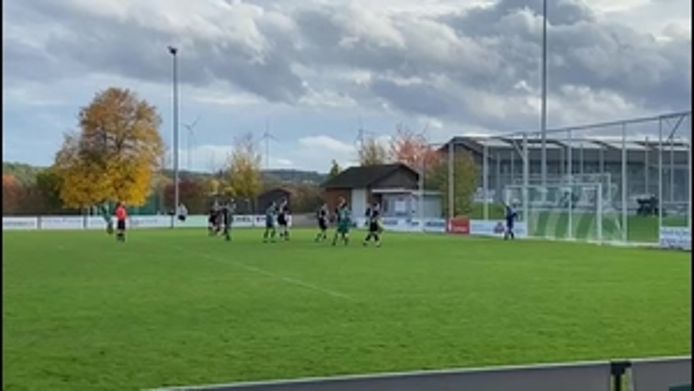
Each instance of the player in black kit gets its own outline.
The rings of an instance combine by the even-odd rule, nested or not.
[[[317,221],[319,229],[319,233],[317,235],[315,239],[316,242],[322,241],[327,239],[328,219],[329,218],[328,213],[328,206],[324,203],[318,210],[316,214]]]
[[[280,229],[279,236],[285,240],[289,240],[289,232],[288,228],[289,212],[288,202],[286,198],[280,202],[277,220]]]
[[[381,243],[380,235],[382,230],[380,223],[380,208],[378,203],[374,203],[372,207],[367,210],[367,217],[368,233],[366,237],[363,242],[364,247],[368,245],[369,240],[373,238],[375,243],[377,247],[380,247]]]

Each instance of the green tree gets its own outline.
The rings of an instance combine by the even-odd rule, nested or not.
[[[252,134],[248,133],[237,139],[235,145],[234,149],[229,159],[228,170],[228,180],[222,190],[227,194],[236,198],[254,201],[260,193],[263,185],[261,171],[261,156],[256,150]]]
[[[339,175],[342,170],[337,161],[333,159],[331,168],[328,174],[328,179],[331,179]]]
[[[358,152],[360,164],[362,166],[366,166],[384,164],[388,161],[388,154],[385,147],[373,138],[369,138],[361,145]]]
[[[51,167],[36,174],[36,184],[35,186],[42,203],[43,213],[56,213],[61,211],[62,207],[62,203],[60,198],[61,178],[57,173],[55,168]]]
[[[454,195],[453,216],[470,215],[473,209],[474,195],[477,188],[479,173],[479,169],[469,153],[465,152],[464,153],[455,155],[453,167]],[[438,189],[442,194],[442,201],[445,216],[449,216],[449,174],[448,159],[444,157],[430,172],[429,176],[424,178],[426,182],[425,187]]]

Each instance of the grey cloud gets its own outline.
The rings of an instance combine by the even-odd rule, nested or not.
[[[62,7],[54,2],[31,2],[35,14],[60,19],[68,33],[51,37],[42,48],[30,48],[16,41],[5,42],[13,62],[8,70],[8,75],[33,79],[44,77],[48,78],[73,76],[75,72],[111,72],[125,77],[156,82],[168,82],[171,77],[171,59],[165,48],[169,45],[179,43],[180,78],[182,82],[197,85],[210,85],[217,80],[229,82],[265,98],[269,101],[293,101],[305,92],[300,78],[293,73],[286,58],[270,51],[261,59],[254,58],[249,54],[253,50],[238,42],[212,41],[193,36],[186,36],[139,24],[132,20],[82,13],[76,8]],[[52,74],[44,75],[40,72],[46,61],[39,61],[49,50],[55,59]],[[279,37],[274,41],[286,48]],[[266,29],[272,30],[272,25],[265,25]]]
[[[229,83],[271,101],[296,105],[313,90],[330,92],[351,98],[367,107],[384,100],[395,110],[411,115],[424,115],[495,128],[535,126],[537,117],[527,99],[538,96],[540,43],[539,28],[540,0],[501,0],[493,5],[442,16],[420,16],[362,8],[346,2],[325,2],[306,5],[298,1],[274,3],[255,1],[256,12],[241,17],[253,34],[248,40],[168,30],[166,25],[149,24],[127,17],[96,15],[69,4],[38,0],[13,4],[11,11],[29,29],[49,20],[60,23],[63,31],[38,48],[13,39],[4,42],[6,74],[19,78],[43,77],[47,79],[84,72],[108,72],[131,78],[164,83],[170,81],[171,65],[165,46],[178,41],[181,45],[180,65],[182,82],[198,86],[224,86]],[[630,28],[599,21],[594,12],[579,0],[549,0],[549,98],[568,106],[572,98],[609,97],[645,111],[678,110],[691,104],[691,41],[682,39],[662,42]],[[359,70],[373,75],[370,83],[346,82],[338,74]],[[574,118],[557,109],[550,117],[557,125]],[[530,90],[516,88],[522,81]],[[398,82],[406,79],[418,80],[410,83]]]

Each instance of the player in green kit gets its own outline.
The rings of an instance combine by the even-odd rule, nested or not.
[[[339,235],[345,244],[343,245],[347,245],[349,241],[349,230],[351,223],[351,213],[344,198],[340,198],[340,202],[337,211],[337,228],[332,244],[334,246],[336,245]]]

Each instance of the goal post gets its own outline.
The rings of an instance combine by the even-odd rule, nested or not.
[[[621,236],[621,227],[618,210],[605,196],[611,192],[602,183],[590,182],[576,182],[570,180],[563,183],[555,183],[544,185],[507,185],[504,190],[504,199],[507,204],[511,204],[517,209],[522,220],[526,222],[529,236],[547,239],[560,239],[596,242],[619,240]]]

